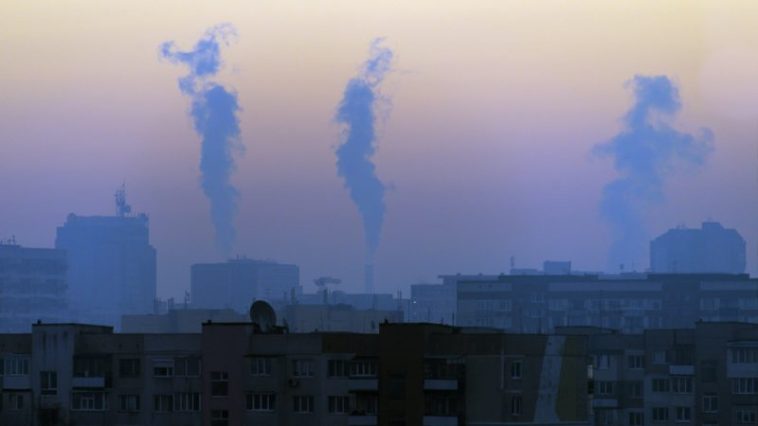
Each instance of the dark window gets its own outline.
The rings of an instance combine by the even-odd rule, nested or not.
[[[297,395],[293,397],[293,412],[298,413],[312,413],[314,410],[314,396]]]
[[[226,396],[228,395],[228,383],[229,379],[228,372],[223,371],[221,372],[217,371],[215,372],[211,372],[211,396],[217,397]]]
[[[271,358],[265,357],[255,357],[251,359],[251,367],[250,371],[252,376],[270,376],[272,371],[272,362]]]
[[[229,414],[227,410],[211,410],[211,426],[229,426]]]
[[[140,396],[135,394],[130,394],[126,395],[119,395],[119,410],[123,412],[136,412],[140,410]]]
[[[652,422],[663,422],[668,421],[669,415],[669,407],[652,407]]]
[[[349,396],[328,396],[328,409],[329,413],[338,414],[344,414],[350,412],[350,400]]]
[[[522,407],[523,403],[522,396],[520,395],[513,395],[511,398],[511,414],[515,416],[518,416],[522,414]]]
[[[246,396],[246,406],[247,410],[254,411],[274,411],[276,406],[276,395],[273,393],[248,393]]]
[[[200,357],[182,357],[175,359],[174,372],[175,376],[194,377],[200,377]]]
[[[328,360],[328,377],[345,377],[349,375],[349,366],[348,361],[344,360]]]
[[[171,412],[173,409],[173,395],[169,394],[158,394],[154,396],[154,411],[159,412]]]
[[[140,359],[136,358],[129,359],[119,359],[119,377],[139,377],[141,373],[141,364]]]
[[[41,394],[46,395],[53,395],[57,394],[57,372],[53,371],[40,371],[40,382]]]

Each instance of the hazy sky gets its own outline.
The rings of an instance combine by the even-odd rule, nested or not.
[[[456,1],[215,1],[20,1],[0,1],[0,238],[12,235],[24,246],[53,246],[55,231],[68,214],[113,214],[113,191],[125,180],[133,209],[150,214],[152,241],[159,253],[159,296],[180,295],[188,286],[190,263],[224,259],[215,246],[208,204],[199,186],[200,141],[187,114],[188,102],[176,85],[184,70],[159,59],[158,46],[168,39],[189,50],[210,26],[227,21],[237,28],[239,39],[221,53],[226,66],[215,79],[238,93],[242,142],[246,148],[232,179],[240,194],[235,253],[299,264],[306,290],[315,276],[330,275],[344,278],[346,289],[359,290],[364,257],[361,219],[335,169],[335,151],[341,128],[332,120],[347,81],[357,73],[374,38],[383,36],[394,53],[394,67],[381,88],[392,103],[378,127],[377,174],[388,186],[385,222],[376,258],[376,290],[391,291],[447,273],[493,273],[507,270],[511,255],[520,267],[538,266],[544,259],[571,259],[578,269],[603,269],[611,242],[609,228],[598,210],[603,186],[616,176],[611,160],[593,157],[592,147],[615,136],[633,97],[624,83],[637,75],[667,75],[678,85],[683,106],[675,127],[685,132],[708,126],[714,133],[714,151],[701,171],[677,174],[666,182],[666,201],[648,212],[645,222],[653,235],[680,224],[695,226],[709,217],[739,230],[748,241],[750,272],[758,270],[758,2]]]

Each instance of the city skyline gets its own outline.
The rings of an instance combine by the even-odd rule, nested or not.
[[[69,215],[112,215],[112,191],[125,180],[134,210],[150,214],[151,242],[158,251],[158,296],[179,296],[188,288],[190,264],[227,259],[216,247],[207,204],[199,184],[199,141],[186,114],[188,104],[174,83],[185,71],[160,62],[157,46],[168,39],[188,48],[212,25],[230,21],[240,32],[236,43],[227,47],[218,80],[239,94],[241,137],[246,148],[232,180],[240,192],[235,253],[299,264],[305,284],[318,275],[337,275],[356,292],[362,287],[364,259],[361,219],[335,170],[335,151],[341,128],[332,120],[347,81],[358,73],[372,39],[382,36],[396,57],[382,89],[392,97],[391,119],[378,121],[377,175],[387,186],[385,224],[376,256],[376,291],[388,292],[447,273],[506,272],[511,255],[523,267],[534,267],[546,259],[571,259],[579,269],[604,270],[612,234],[599,209],[603,187],[616,177],[610,160],[592,157],[592,148],[613,138],[623,127],[620,120],[634,101],[625,84],[637,75],[667,75],[679,89],[683,109],[673,127],[688,134],[707,126],[715,135],[712,154],[697,173],[676,173],[664,185],[665,200],[644,214],[650,238],[680,224],[695,226],[711,218],[740,231],[747,241],[748,272],[757,273],[756,120],[758,113],[758,30],[751,28],[758,8],[749,2],[732,2],[730,10],[695,4],[685,8],[644,2],[637,8],[588,2],[578,5],[483,3],[481,8],[468,8],[452,3],[418,3],[398,9],[397,4],[362,6],[341,3],[335,8],[266,2],[253,6],[232,2],[227,9],[185,9],[167,2],[147,16],[148,3],[77,8],[43,2],[32,5],[6,3],[0,9],[10,24],[0,28],[3,56],[10,57],[0,87],[6,101],[0,105],[0,157],[6,160],[1,175],[0,197],[14,207],[0,210],[0,239],[13,235],[26,247],[52,247],[56,228]]]

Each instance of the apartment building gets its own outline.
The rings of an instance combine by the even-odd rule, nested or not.
[[[557,333],[579,333],[589,336],[589,350],[593,358],[593,393],[592,404],[595,425],[703,425],[758,425],[758,324],[726,322],[698,322],[694,328],[649,330],[641,334],[626,335],[608,330],[576,327],[560,328]]]
[[[472,280],[460,279],[457,283],[457,325],[495,327],[509,332],[550,333],[558,326],[592,326],[619,330],[625,333],[640,333],[646,329],[691,328],[698,320],[717,321],[736,321],[758,323],[758,280],[747,275],[719,274],[651,274],[632,273],[619,275],[504,275],[488,280]]]

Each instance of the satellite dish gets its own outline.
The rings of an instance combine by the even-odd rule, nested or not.
[[[253,303],[250,308],[249,314],[251,322],[259,327],[262,332],[270,332],[276,325],[276,315],[274,310],[270,304],[262,300],[258,300]]]

